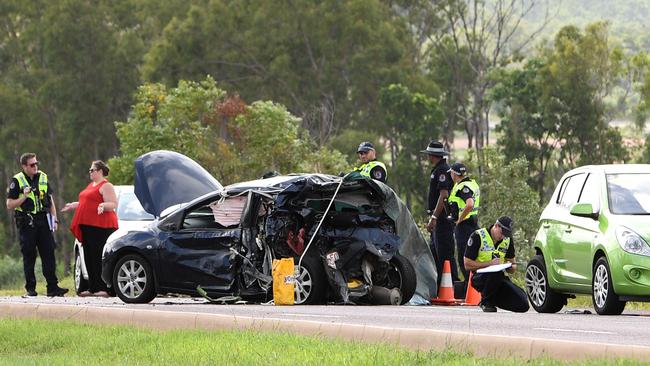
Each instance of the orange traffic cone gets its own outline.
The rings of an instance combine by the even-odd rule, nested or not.
[[[450,268],[451,268],[449,260],[445,260],[443,267],[443,271],[441,279],[440,286],[437,298],[430,299],[432,303],[442,305],[457,305],[458,303],[454,297],[454,292]]]
[[[467,286],[465,301],[462,305],[475,306],[479,305],[479,304],[481,300],[481,294],[477,290],[473,288],[472,283],[473,272],[470,272],[469,279]]]

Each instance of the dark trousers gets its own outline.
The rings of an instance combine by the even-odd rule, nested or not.
[[[116,229],[110,228],[102,228],[84,225],[80,225],[83,239],[83,244],[84,258],[88,274],[89,292],[94,293],[100,291],[106,291],[108,290],[106,285],[101,278],[102,262],[102,252],[107,239]]]
[[[452,281],[458,281],[458,272],[455,258],[454,257],[454,239],[453,234],[454,228],[452,223],[445,218],[440,218],[434,230],[431,235],[432,248],[431,249],[432,253],[436,253],[434,256],[436,260],[436,266],[438,273],[438,278],[441,278],[443,269],[444,261],[449,259],[451,267],[451,273]],[[438,285],[440,285],[440,280],[438,280]]]
[[[25,225],[19,229],[19,238],[23,260],[23,265],[25,281],[25,289],[32,292],[36,287],[36,279],[34,271],[37,254],[40,255],[42,264],[42,271],[47,283],[47,290],[51,291],[58,288],[58,280],[55,273],[56,269],[55,255],[54,251],[56,245],[45,214],[34,215],[33,223],[29,226]]]
[[[469,276],[468,272],[465,268],[464,263],[464,256],[468,241],[473,232],[479,229],[477,222],[474,215],[474,217],[464,220],[459,224],[455,228],[455,237],[457,253],[459,268],[463,275],[465,283],[467,283]]]
[[[526,312],[529,308],[529,303],[525,291],[512,283],[508,277],[502,271],[490,273],[474,273],[472,280],[472,286],[481,293],[482,298],[481,303],[495,306],[507,310],[515,312]]]

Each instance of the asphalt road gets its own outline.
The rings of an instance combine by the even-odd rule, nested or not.
[[[134,309],[173,312],[201,313],[269,320],[296,320],[345,326],[355,325],[465,333],[476,335],[496,335],[514,337],[624,345],[650,346],[650,312],[630,310],[619,316],[600,316],[594,313],[592,309],[571,309],[577,312],[588,311],[592,314],[576,314],[567,312],[566,308],[556,314],[539,314],[531,310],[527,313],[521,314],[500,310],[496,313],[483,313],[478,307],[444,306],[306,306],[238,305],[222,305],[209,303],[201,298],[158,298],[149,304],[128,305],[115,298],[110,299],[69,297],[57,298],[38,297],[34,298],[8,297],[0,297],[0,303],[51,304],[109,308]]]

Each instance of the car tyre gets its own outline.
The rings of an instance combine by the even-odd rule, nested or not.
[[[389,288],[399,288],[402,296],[401,303],[402,305],[407,303],[411,299],[415,292],[417,283],[417,278],[415,270],[408,259],[397,252],[390,261],[390,268],[388,272],[388,283],[384,284],[377,284]]]
[[[135,254],[128,254],[118,260],[113,271],[113,288],[117,296],[126,303],[148,303],[156,297],[155,284],[153,273],[151,266],[142,256]]]
[[[593,270],[592,283],[592,299],[594,308],[599,315],[618,315],[622,313],[626,305],[626,301],[620,301],[618,295],[615,294],[611,274],[607,260],[605,257],[600,257],[596,262]]]
[[[566,304],[566,297],[554,291],[550,288],[546,269],[543,256],[537,254],[528,262],[525,275],[525,281],[526,291],[528,295],[529,301],[535,310],[539,313],[555,313],[561,310]]]
[[[74,274],[74,284],[77,295],[84,291],[87,291],[89,288],[88,280],[83,277],[82,262],[80,254],[78,250],[75,250]]]
[[[323,304],[327,295],[328,285],[326,274],[321,261],[316,256],[308,254],[304,256],[300,265],[294,286],[295,296],[295,305]],[[295,257],[294,262],[297,267],[300,258],[299,257]]]

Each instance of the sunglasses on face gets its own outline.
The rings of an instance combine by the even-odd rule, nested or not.
[[[33,162],[35,163],[27,164],[27,165],[32,168],[33,168],[39,165],[39,162]]]
[[[94,169],[92,168],[87,172],[91,173],[100,170],[98,169]]]
[[[363,151],[361,151],[356,154],[360,155],[365,155],[369,152]]]

